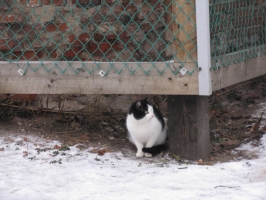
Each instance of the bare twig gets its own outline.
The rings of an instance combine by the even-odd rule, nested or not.
[[[56,132],[52,132],[52,134],[65,134],[69,133],[82,132],[82,130],[76,130],[74,131],[68,131]]]
[[[183,162],[183,160],[178,156],[172,153],[169,153],[169,155],[171,155],[176,158],[179,162]]]
[[[227,186],[219,185],[221,186],[217,186],[213,187],[216,188],[214,189],[222,187],[223,188],[239,188],[241,186]]]
[[[264,113],[265,112],[262,112],[260,117],[252,127],[250,131],[250,133],[255,134],[257,134],[259,129],[260,124],[262,119],[262,117]]]
[[[29,131],[28,126],[26,122],[26,120],[24,120],[25,125],[26,129],[26,131],[27,135],[26,133],[27,138],[26,140],[27,148],[27,152],[29,152],[28,143],[28,137]]]

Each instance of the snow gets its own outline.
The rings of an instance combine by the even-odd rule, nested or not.
[[[139,200],[190,199],[204,200],[213,199],[261,200],[266,199],[266,136],[262,137],[259,145],[246,144],[239,147],[236,151],[242,151],[249,152],[257,158],[250,160],[242,159],[224,163],[219,163],[212,166],[205,166],[193,164],[180,164],[174,160],[169,159],[168,163],[157,163],[152,162],[154,158],[137,158],[118,152],[106,153],[102,156],[90,152],[91,149],[85,149],[81,150],[76,146],[70,147],[70,151],[61,151],[56,155],[54,147],[61,144],[56,141],[47,140],[41,137],[31,135],[15,134],[8,134],[5,136],[0,136],[0,200],[37,200],[35,199],[48,200],[73,200],[102,199],[106,200],[133,199]],[[40,148],[39,154],[36,148]],[[46,152],[41,150],[46,148]]]

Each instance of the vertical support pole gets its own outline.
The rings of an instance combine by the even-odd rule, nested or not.
[[[209,106],[208,97],[206,96],[190,95],[192,96],[184,95],[168,95],[168,126],[169,146],[170,152],[180,156],[186,159],[192,160],[203,159],[207,159],[210,153],[210,141],[209,118]]]
[[[198,75],[199,89],[199,95],[207,95],[205,96],[211,95],[212,92],[211,75],[210,71],[211,67],[211,62],[210,35],[210,29],[209,22],[210,24],[209,15],[209,0],[196,0],[196,13],[197,35],[197,45],[198,65],[199,71]]]
[[[197,31],[194,36],[197,37],[197,53],[192,55],[193,60],[198,60],[198,65],[199,73],[198,71],[199,96],[195,95],[189,96],[184,95],[176,96],[168,96],[168,123],[169,147],[171,152],[184,158],[190,160],[207,159],[210,153],[209,106],[208,97],[212,92],[211,75],[210,71],[211,65],[210,38],[209,15],[209,0],[196,0],[196,16],[191,16],[189,20],[196,21]],[[195,43],[188,43],[187,34],[182,34],[183,32],[190,33],[195,27],[183,25],[187,19],[188,14],[194,10],[194,6],[182,6],[182,12],[178,12],[179,8],[174,3],[171,9],[172,13],[179,13],[175,15],[175,20],[179,22],[182,26],[177,32],[171,30],[174,36],[179,42],[183,44],[182,48],[176,56],[181,62],[189,62],[187,54],[182,52],[184,48],[188,53],[190,48],[191,49],[195,48]],[[176,0],[174,1],[183,5],[184,0]],[[174,49],[178,49],[180,47],[174,45]],[[194,37],[190,34],[190,40]]]

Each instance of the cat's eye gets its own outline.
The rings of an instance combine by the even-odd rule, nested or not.
[[[145,111],[145,114],[149,114],[149,112],[147,111]]]

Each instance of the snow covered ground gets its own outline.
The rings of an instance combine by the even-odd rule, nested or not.
[[[138,200],[191,199],[189,200],[212,199],[261,200],[266,199],[266,135],[261,140],[261,144],[255,147],[250,144],[242,145],[238,150],[245,151],[249,151],[258,158],[251,160],[242,160],[217,164],[213,166],[207,166],[180,164],[171,159],[168,163],[157,163],[149,162],[153,159],[138,159],[127,156],[119,152],[106,153],[102,156],[92,153],[87,149],[81,150],[75,146],[66,151],[58,151],[55,149],[56,145],[60,146],[60,142],[46,140],[43,138],[35,136],[28,136],[20,134],[8,134],[8,136],[0,136],[0,199],[3,200],[62,200],[89,200],[96,199],[105,200],[134,199]]]

